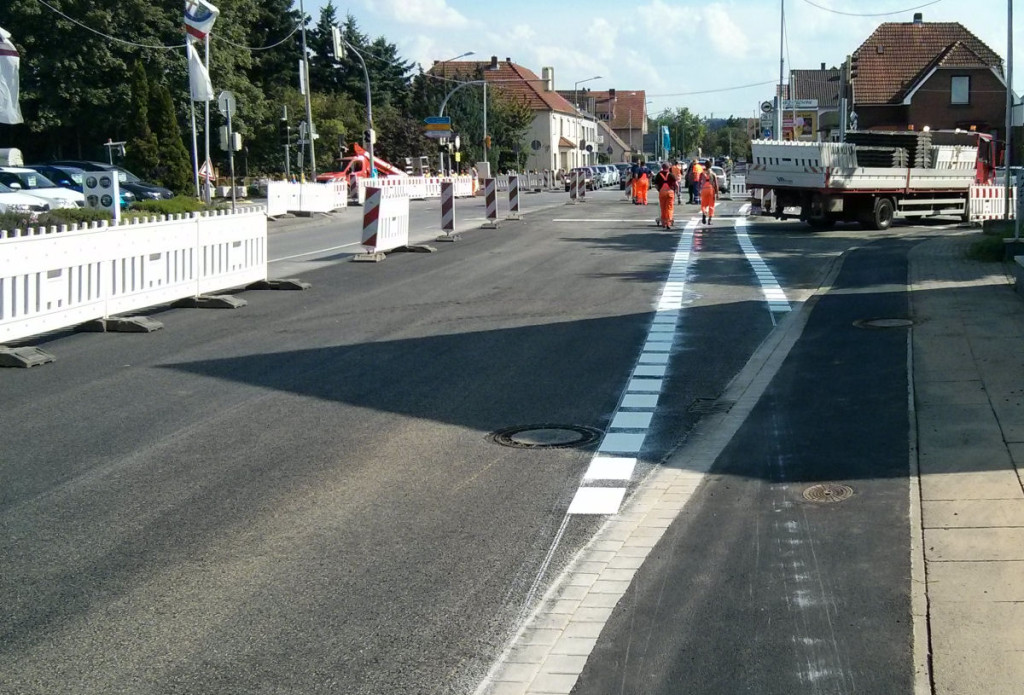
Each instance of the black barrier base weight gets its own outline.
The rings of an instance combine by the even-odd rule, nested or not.
[[[160,322],[145,316],[134,316],[132,317],[109,317],[87,322],[79,325],[75,329],[81,332],[111,332],[134,333],[148,333],[161,329],[165,326]]]
[[[449,235],[443,235],[436,238],[436,242],[455,242],[461,240],[461,235],[457,233],[453,233]]]
[[[229,295],[201,295],[196,297],[190,297],[178,300],[170,305],[175,308],[229,309],[234,309],[243,307],[247,305],[246,300]]]
[[[0,368],[27,368],[44,364],[55,361],[56,358],[52,355],[34,347],[7,348],[0,346]]]
[[[363,253],[354,255],[351,260],[353,262],[367,262],[378,263],[384,261],[387,255],[382,252],[375,252],[373,253]]]
[[[259,281],[252,283],[246,287],[246,290],[306,290],[312,287],[311,283],[292,278],[283,279]]]

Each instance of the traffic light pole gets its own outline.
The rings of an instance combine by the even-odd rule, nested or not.
[[[308,56],[306,42],[306,17],[303,5],[303,0],[300,0],[301,28],[301,45],[303,61],[303,67],[305,86],[305,103],[307,130],[307,138],[309,145],[311,172],[311,180],[316,181],[316,169],[315,152],[313,138],[313,123],[311,109],[311,86],[309,78],[309,73]]]

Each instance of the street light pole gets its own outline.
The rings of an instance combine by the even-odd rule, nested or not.
[[[345,39],[340,39],[357,57],[363,70],[366,89],[366,117],[368,132],[367,145],[367,149],[369,157],[370,173],[371,178],[375,177],[376,169],[374,155],[374,130],[372,112],[372,100],[370,80],[364,59],[358,50]]]

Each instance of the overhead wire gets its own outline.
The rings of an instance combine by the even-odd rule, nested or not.
[[[774,80],[767,81],[714,89],[676,93],[660,94],[648,94],[647,96],[651,98],[660,98],[699,95],[706,94],[741,90],[766,85],[775,84]]]
[[[40,4],[61,17],[90,32],[111,41],[132,47],[156,50],[177,50],[185,47],[185,43],[166,45],[168,44],[147,44],[126,40],[95,29],[80,21],[70,16],[43,0],[35,0]],[[283,44],[295,34],[301,27],[301,23],[297,23],[291,32],[281,40],[271,45],[255,47],[241,45],[215,34],[210,34],[213,39],[243,50],[256,51],[269,50]]]
[[[924,4],[895,11],[872,13],[866,13],[848,12],[837,10],[817,4],[811,0],[804,0],[805,3],[820,10],[844,16],[855,17],[876,17],[896,15],[928,7],[943,1],[941,0],[933,0]]]

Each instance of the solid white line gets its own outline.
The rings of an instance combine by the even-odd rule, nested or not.
[[[775,313],[783,313],[790,312],[792,308],[782,288],[768,266],[758,253],[746,230],[747,222],[746,217],[741,217],[734,220],[735,235],[742,251],[755,272],[755,276],[761,285],[763,294],[766,300],[773,325],[776,323]]]
[[[353,243],[316,250],[270,260],[267,262],[272,263],[294,259],[338,250],[355,246],[362,246],[362,242]]]

